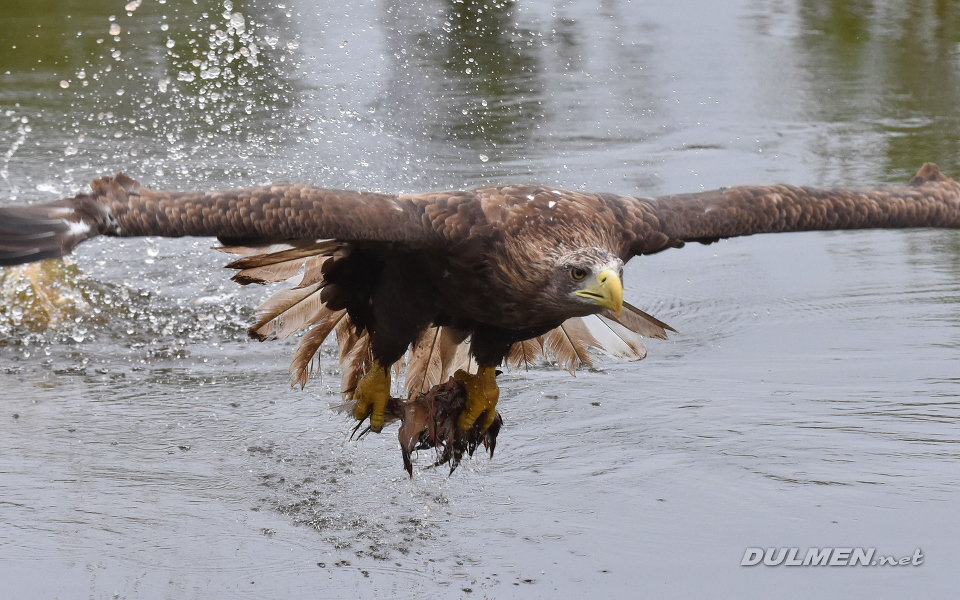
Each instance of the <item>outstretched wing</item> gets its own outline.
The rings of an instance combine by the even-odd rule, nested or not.
[[[485,215],[475,192],[450,191],[402,196],[344,190],[335,190],[296,184],[280,184],[232,190],[201,192],[171,192],[150,190],[122,174],[93,181],[91,193],[40,205],[0,208],[0,265],[19,264],[68,254],[79,243],[96,235],[181,237],[186,236],[217,237],[228,246],[269,244],[274,242],[327,239],[402,243],[410,247],[438,247],[455,243],[468,235],[474,226],[485,222]]]
[[[907,186],[893,186],[859,190],[847,188],[815,188],[784,185],[734,187],[712,191],[636,200],[642,206],[622,221],[624,226],[633,230],[634,238],[630,250],[632,255],[649,254],[673,247],[681,247],[687,242],[711,243],[726,238],[763,233],[849,229],[927,227],[960,228],[960,185],[940,172],[936,165],[927,162]]]

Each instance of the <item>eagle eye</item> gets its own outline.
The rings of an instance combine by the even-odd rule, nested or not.
[[[572,278],[577,281],[581,281],[585,279],[587,275],[587,271],[583,268],[579,267],[570,267],[570,273]]]

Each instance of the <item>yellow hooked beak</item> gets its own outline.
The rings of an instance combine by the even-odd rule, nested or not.
[[[599,272],[593,281],[585,282],[583,289],[576,291],[576,295],[592,300],[599,306],[614,311],[619,317],[623,303],[623,290],[621,281],[617,273],[612,268]]]

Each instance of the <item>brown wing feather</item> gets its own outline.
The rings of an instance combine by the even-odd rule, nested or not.
[[[445,381],[444,375],[455,360],[458,348],[463,341],[463,336],[458,336],[448,327],[431,327],[423,331],[410,350],[406,370],[406,388],[408,397],[412,398],[421,393],[426,393],[431,387]]]
[[[624,301],[622,313],[618,316],[611,311],[607,310],[600,314],[605,318],[617,322],[632,331],[649,338],[667,339],[666,331],[677,332],[674,328],[639,309]]]
[[[296,184],[276,184],[252,188],[217,191],[177,192],[153,191],[141,186],[107,196],[91,195],[104,204],[119,226],[117,234],[125,236],[214,236],[225,239],[272,241],[314,239],[360,240],[403,243],[413,247],[445,246],[469,233],[471,225],[486,219],[474,192],[440,192],[402,196],[345,190],[335,190]]]
[[[323,304],[319,293],[323,288],[323,283],[315,283],[302,288],[298,287],[281,290],[274,294],[258,307],[261,317],[248,331],[251,336],[261,341],[268,339],[279,339],[287,337],[311,324],[313,319],[319,314]]]
[[[594,337],[584,323],[580,317],[567,320],[560,326],[548,332],[543,336],[545,348],[555,357],[559,366],[573,374],[583,364],[593,366],[596,362],[596,357],[588,350],[589,346],[599,347],[599,343]]]
[[[598,343],[594,348],[615,359],[630,361],[640,360],[646,357],[647,350],[640,335],[624,326],[618,321],[608,318],[603,315],[593,315],[582,319]]]
[[[294,354],[289,371],[292,385],[299,384],[302,390],[313,373],[313,359],[322,344],[333,330],[346,316],[346,310],[332,311],[324,306],[315,319],[316,325],[303,336]]]
[[[78,243],[97,235],[130,236],[211,236],[255,245],[290,240],[330,239],[400,243],[412,248],[448,248],[477,237],[546,235],[548,229],[573,244],[602,236],[622,258],[652,253],[691,241],[710,242],[723,238],[770,232],[864,228],[960,227],[960,185],[944,176],[934,164],[926,164],[908,186],[895,186],[862,190],[809,188],[786,185],[736,187],[702,193],[643,198],[566,191],[532,186],[490,186],[469,191],[446,191],[402,196],[284,184],[220,191],[177,192],[151,191],[123,174],[92,181],[92,192],[49,204],[0,209],[0,265],[14,265],[68,253]]]
[[[281,249],[271,252],[249,253],[245,257],[229,263],[226,267],[240,270],[231,278],[242,286],[253,283],[264,284],[287,280],[297,274],[304,265],[320,267],[324,259],[343,246],[342,242],[328,240],[320,242],[296,242],[296,247],[292,248],[281,246]],[[311,283],[316,283],[322,279],[317,272],[301,281],[300,286]],[[228,247],[224,251],[232,251],[243,247]]]
[[[518,342],[513,345],[505,358],[505,363],[511,367],[528,369],[536,365],[537,361],[546,357],[543,335],[538,337]]]
[[[653,212],[647,215],[647,228],[652,222],[666,239],[638,236],[631,249],[632,254],[647,254],[692,241],[710,243],[720,239],[754,234],[797,231],[880,228],[935,227],[960,228],[960,185],[942,174],[934,164],[926,163],[907,186],[893,186],[859,190],[846,188],[824,189],[788,185],[744,186],[699,193],[676,195],[643,200]],[[634,219],[635,231],[644,230]]]
[[[360,335],[357,334],[355,326],[349,318],[340,320],[335,329],[339,350],[339,360],[342,369],[341,388],[341,393],[345,402],[353,399],[353,395],[360,380],[369,370],[373,363],[372,353],[370,347],[370,339],[366,332]]]

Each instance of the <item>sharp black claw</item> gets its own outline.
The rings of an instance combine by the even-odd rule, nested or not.
[[[351,432],[350,439],[352,440],[356,439],[360,439],[367,434],[371,429],[368,427],[358,434],[357,433],[364,424],[366,420],[359,420],[353,428]]]

